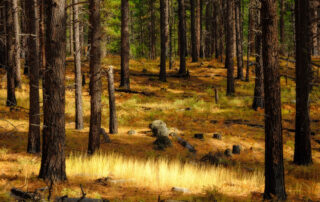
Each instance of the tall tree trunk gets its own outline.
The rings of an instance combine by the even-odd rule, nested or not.
[[[17,102],[16,103],[15,88],[15,73],[14,75],[15,69],[15,42],[13,36],[14,36],[14,32],[13,11],[13,7],[11,2],[9,1],[5,1],[6,9],[6,38],[6,43],[7,53],[6,57],[7,75],[7,98],[6,105],[9,106],[16,106]]]
[[[255,17],[256,17],[254,13],[255,13],[256,6],[255,4],[255,0],[249,0],[249,18],[248,37],[248,45],[250,56],[253,56],[254,54],[255,45],[254,44],[255,35],[254,31],[255,21]]]
[[[13,14],[14,30],[15,47],[14,58],[15,67],[14,71],[15,77],[15,87],[21,87],[21,70],[20,55],[21,51],[20,38],[20,30],[19,17],[19,13],[18,0],[12,0],[12,4],[13,8],[12,10]]]
[[[62,181],[66,180],[65,161],[65,150],[64,152],[65,144],[65,69],[66,47],[66,21],[65,0],[45,0],[46,20],[46,57],[47,59],[44,83],[44,101],[43,105],[44,117],[43,138],[42,155],[40,173],[38,177],[47,180],[58,181]]]
[[[212,5],[209,1],[206,6],[206,38],[205,52],[205,56],[208,58],[211,57],[212,52],[211,47],[212,49],[211,43],[212,45],[212,32],[211,34],[212,29],[216,29],[214,28],[212,28],[212,22],[211,24],[212,18]]]
[[[101,95],[102,91],[101,72],[101,35],[100,12],[100,0],[89,0],[89,8],[90,16],[89,14],[90,32],[90,41],[91,45],[90,56],[90,91],[91,99],[90,106],[91,104],[90,123],[89,140],[88,149],[88,153],[92,154],[99,149],[100,145],[100,140],[101,118]]]
[[[39,84],[39,76],[40,62],[39,58],[40,54],[39,33],[39,25],[38,21],[39,15],[37,0],[25,0],[25,5],[26,33],[28,34],[27,41],[27,52],[25,65],[29,67],[29,78],[30,88],[29,101],[30,103],[29,118],[28,148],[27,149],[28,153],[36,153],[40,152],[40,107]]]
[[[178,0],[178,7],[179,27],[179,32],[180,56],[180,63],[179,74],[185,74],[187,73],[186,68],[186,59],[185,61],[186,53],[186,36],[185,17],[185,1],[183,0]]]
[[[200,11],[201,13],[201,8],[200,1],[202,0],[196,0],[196,14],[195,12],[196,16],[195,15],[196,19],[196,24],[195,22],[196,30],[196,48],[198,59],[200,56],[200,52],[201,36],[201,28],[200,30],[201,24],[201,16]]]
[[[107,70],[108,78],[108,84],[109,102],[109,109],[110,113],[109,126],[109,130],[110,134],[117,134],[118,132],[118,123],[116,113],[116,104],[115,97],[114,80],[113,67],[109,67],[108,72]]]
[[[243,71],[243,53],[242,40],[241,36],[243,31],[242,28],[241,24],[242,24],[241,4],[241,0],[236,0],[235,5],[235,18],[236,36],[236,46],[237,52],[236,50],[237,56],[237,79],[244,80]]]
[[[198,60],[198,48],[197,50],[198,39],[197,30],[196,15],[197,1],[199,0],[190,0],[191,9],[190,13],[191,11],[191,39],[192,47],[191,51],[192,57],[192,62],[197,62]]]
[[[160,0],[160,15],[161,23],[160,21],[161,37],[161,52],[160,71],[160,76],[159,74],[160,81],[166,82],[166,61],[168,46],[168,0]]]
[[[46,39],[45,38],[45,19],[44,14],[45,16],[44,0],[38,0],[40,9],[40,17],[39,21],[40,27],[40,77],[43,74],[46,66],[46,60],[45,47],[45,43]]]
[[[234,23],[233,16],[234,0],[229,0],[225,3],[227,4],[226,17],[227,17],[226,24],[226,55],[225,66],[227,69],[227,95],[229,96],[234,95],[235,91],[234,82],[234,75],[233,77],[234,71],[234,64],[233,60],[234,54],[233,56],[234,50],[233,52],[234,42]]]
[[[203,48],[204,50],[203,43],[203,0],[200,0],[199,12],[200,18],[199,16],[200,20],[200,42],[199,40],[200,46],[200,50],[199,57],[202,58],[203,58]]]
[[[171,71],[173,64],[173,44],[174,46],[173,42],[174,38],[173,40],[173,28],[175,24],[174,21],[175,18],[173,4],[173,0],[169,0],[169,31],[169,68]]]
[[[312,55],[318,55],[317,41],[317,37],[318,23],[319,19],[317,19],[318,4],[319,4],[316,0],[312,0],[310,3],[311,9],[310,8],[311,18],[312,36],[312,43],[310,47],[312,47]]]
[[[155,23],[156,19],[155,14],[154,3],[155,5],[155,0],[150,0],[150,13],[151,17],[150,19],[151,23],[150,32],[150,59],[154,60],[156,57],[156,34],[155,27],[156,29]]]
[[[312,19],[309,18],[309,14],[311,10],[310,6],[311,0],[297,0],[295,5],[296,41],[296,123],[295,142],[294,163],[300,165],[307,165],[312,163],[312,157],[310,129],[310,121],[309,112],[310,108],[309,103],[309,96],[311,89],[312,78],[311,57],[311,52],[310,45],[312,48],[312,34],[311,27],[309,26]]]
[[[256,32],[255,45],[255,49],[256,55],[255,60],[256,58],[255,65],[255,72],[256,76],[255,81],[254,96],[252,108],[256,110],[259,108],[263,109],[264,107],[264,86],[263,84],[264,80],[263,76],[262,51],[262,42],[261,44],[262,39],[261,26],[261,11],[260,13],[261,5],[260,0],[256,0],[257,9],[256,11],[256,15],[257,17],[255,23],[256,23],[255,28]]]
[[[76,103],[75,112],[75,128],[79,130],[84,128],[83,127],[83,122],[82,101],[82,83],[81,62],[81,53],[80,38],[79,17],[79,9],[78,0],[73,0],[72,3],[74,4],[73,9],[73,30],[74,37],[73,35],[74,41],[74,58],[75,78],[75,105]]]
[[[285,0],[280,0],[280,14],[279,27],[280,31],[279,29],[280,35],[280,54],[283,55],[284,55],[284,54],[285,32],[284,30],[285,26],[284,22],[285,12]]]
[[[126,89],[130,89],[130,85],[129,74],[130,76],[129,69],[129,57],[130,52],[129,35],[129,28],[128,24],[129,20],[129,4],[128,0],[121,0],[121,80],[120,87],[122,87]]]
[[[277,0],[263,0],[261,10],[262,36],[262,41],[263,47],[262,52],[263,58],[264,78],[265,100],[265,185],[264,198],[269,199],[275,196],[281,200],[286,198],[284,175],[283,154],[282,127],[280,84],[279,62],[278,55],[278,33],[277,10]]]
[[[74,6],[72,6],[68,9],[70,9],[69,18],[69,41],[70,55],[71,57],[74,56],[74,35],[73,30],[74,32],[73,27],[74,22],[73,15],[74,11],[73,10]]]

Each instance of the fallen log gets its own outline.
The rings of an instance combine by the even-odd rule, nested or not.
[[[154,94],[155,93],[149,92],[137,91],[125,89],[115,89],[116,92],[120,92],[134,94],[141,94],[147,96],[153,96]]]
[[[19,201],[21,200],[22,201],[28,200],[37,201],[41,199],[41,197],[39,193],[37,191],[33,192],[25,192],[21,190],[14,188],[13,187],[10,191],[12,196]]]
[[[174,138],[176,138],[178,143],[189,150],[189,152],[196,153],[196,149],[189,143],[185,140],[183,139],[175,133],[171,133],[173,134],[169,134]]]

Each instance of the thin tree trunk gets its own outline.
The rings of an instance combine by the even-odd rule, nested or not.
[[[197,60],[200,56],[200,52],[201,36],[201,16],[200,11],[201,13],[201,8],[200,1],[202,0],[196,0],[196,14],[195,12],[196,16],[195,15],[196,19],[196,24],[195,22],[196,30],[196,46],[197,58],[198,56]]]
[[[150,0],[150,11],[151,15],[150,22],[151,20],[150,35],[151,33],[150,42],[150,46],[151,44],[150,51],[150,57],[153,61],[156,57],[156,34],[155,27],[156,29],[155,23],[156,19],[155,14],[154,3],[155,5],[155,0]]]
[[[116,113],[116,104],[115,97],[114,80],[113,67],[109,67],[108,72],[107,70],[108,78],[108,83],[109,101],[109,109],[110,113],[109,126],[109,130],[110,134],[117,134],[118,132],[118,123]]]
[[[160,72],[160,76],[159,74],[160,81],[166,82],[166,61],[168,46],[168,0],[160,0],[160,15],[161,23],[160,21],[161,37],[161,53]]]
[[[73,27],[74,22],[73,15],[74,12],[73,11],[74,6],[72,6],[68,9],[70,9],[69,18],[69,41],[70,55],[71,57],[74,56],[74,41],[73,36],[74,38]]]
[[[67,178],[65,168],[65,150],[64,152],[65,144],[65,69],[66,47],[66,21],[65,0],[45,0],[46,20],[46,26],[47,30],[46,35],[46,57],[47,59],[44,84],[44,101],[43,105],[44,117],[43,138],[42,155],[40,172],[39,177],[46,180],[57,181],[65,181]]]
[[[91,27],[90,34],[90,41],[91,45],[90,56],[90,76],[91,74],[90,83],[90,91],[91,99],[90,106],[91,104],[90,123],[89,140],[88,149],[88,153],[92,154],[99,149],[100,145],[100,140],[101,118],[101,95],[102,91],[101,72],[101,36],[100,13],[100,0],[89,0],[89,10],[90,14],[89,17],[90,29]]]
[[[237,52],[236,50],[237,56],[237,79],[244,80],[243,71],[243,53],[242,42],[241,38],[242,28],[241,23],[242,25],[241,8],[241,0],[236,0],[235,7],[235,18],[236,36],[236,46]]]
[[[29,83],[30,89],[29,100],[30,104],[29,117],[29,123],[28,144],[27,153],[36,153],[40,152],[40,107],[39,84],[39,76],[40,62],[39,57],[40,55],[39,26],[38,20],[39,16],[37,0],[25,0],[25,6],[26,32],[29,36],[27,38],[27,52],[25,65],[29,68]]]
[[[129,4],[128,0],[121,0],[121,80],[120,87],[130,90],[130,85],[129,74],[130,76],[129,69],[129,56],[130,52],[129,35],[129,28],[128,24],[129,20]]]
[[[264,198],[269,199],[275,196],[281,200],[287,199],[286,198],[284,175],[283,154],[282,128],[282,124],[280,86],[279,60],[278,57],[278,33],[277,10],[277,0],[263,0],[261,10],[262,36],[262,41],[263,47],[262,52],[263,58],[264,78],[265,100],[265,185]]]
[[[46,66],[46,61],[45,44],[45,40],[46,42],[45,35],[45,19],[44,14],[45,16],[44,9],[44,0],[38,0],[40,9],[40,17],[39,21],[40,27],[40,77],[43,74]]]
[[[197,47],[198,41],[197,30],[196,15],[197,1],[199,0],[190,0],[191,9],[190,14],[191,12],[191,39],[192,47],[191,51],[192,57],[192,62],[197,62],[198,60],[198,52]]]
[[[249,20],[248,37],[248,46],[250,50],[249,52],[251,57],[252,55],[253,57],[254,53],[255,46],[254,43],[255,35],[254,31],[255,21],[255,15],[254,15],[256,7],[255,2],[255,0],[249,0]]]
[[[283,55],[284,55],[284,52],[285,34],[284,30],[285,26],[284,22],[285,12],[285,0],[280,0],[280,15],[279,26],[280,32],[279,30],[280,34],[280,54]]]
[[[311,0],[297,0],[295,5],[296,39],[296,123],[295,144],[294,159],[294,163],[300,165],[307,165],[312,163],[312,159],[310,121],[309,111],[310,111],[309,101],[309,96],[311,89],[312,78],[311,57],[311,51],[310,47],[312,43],[312,34],[311,27],[309,26],[312,19],[309,18],[309,14],[311,10],[310,6]]]
[[[320,4],[315,0],[311,0],[310,2],[311,10],[310,8],[311,18],[312,36],[312,45],[311,43],[312,51],[312,55],[318,55],[317,41],[317,37],[318,23],[319,19],[317,19],[318,4]]]
[[[199,42],[200,44],[200,48],[199,57],[202,58],[203,58],[203,47],[204,49],[203,44],[203,0],[200,0],[199,12],[200,18],[200,38]]]
[[[173,4],[173,0],[169,0],[169,68],[171,71],[173,64],[173,35],[174,19],[175,18]]]
[[[21,51],[20,38],[20,32],[19,15],[18,0],[12,0],[12,4],[13,8],[12,10],[13,14],[14,32],[15,46],[14,59],[15,67],[14,71],[15,77],[15,87],[21,87],[21,70],[20,55]]]
[[[234,71],[234,67],[233,56],[234,50],[233,52],[234,42],[234,23],[233,16],[234,0],[229,0],[226,2],[227,6],[227,10],[226,15],[227,19],[226,24],[226,55],[225,66],[227,69],[227,95],[230,96],[234,95],[235,91],[234,82],[234,75],[233,77]]]
[[[256,23],[255,28],[256,32],[255,47],[256,56],[255,67],[255,72],[256,76],[255,81],[254,96],[252,108],[256,110],[259,108],[263,109],[264,107],[264,86],[263,84],[264,80],[263,76],[262,51],[262,45],[261,41],[262,41],[261,35],[262,37],[261,28],[261,12],[260,14],[261,3],[257,0],[256,1],[257,8],[256,13],[256,17],[257,16],[255,23]]]
[[[186,59],[185,61],[186,53],[186,36],[185,17],[185,1],[183,0],[178,0],[179,8],[178,7],[179,27],[179,32],[180,56],[180,65],[179,74],[183,74],[183,75],[187,73],[186,68]]]

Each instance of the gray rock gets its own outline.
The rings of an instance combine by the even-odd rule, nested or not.
[[[160,120],[156,120],[152,122],[149,126],[150,129],[152,130],[153,136],[158,137],[162,136],[166,136],[166,138],[169,134],[169,131],[166,125],[166,123]]]
[[[224,153],[225,156],[230,157],[232,156],[232,153],[230,149],[226,149]]]
[[[203,140],[204,139],[204,135],[200,133],[199,134],[195,134],[194,137],[194,138]]]
[[[240,154],[241,150],[241,146],[239,145],[233,145],[232,153],[235,154]]]
[[[172,146],[172,143],[170,139],[166,136],[159,136],[153,144],[155,145],[155,149],[160,150],[165,150],[167,148]]]
[[[216,133],[214,135],[213,133],[213,138],[216,139],[221,140],[222,138],[222,136],[220,134]]]
[[[134,130],[130,130],[129,132],[128,130],[128,135],[135,135],[136,133],[136,131]]]

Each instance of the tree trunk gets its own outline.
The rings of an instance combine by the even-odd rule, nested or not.
[[[196,13],[194,14],[196,14],[195,18],[196,16],[196,21],[195,25],[196,29],[196,46],[197,58],[198,56],[197,60],[200,56],[200,48],[201,38],[200,34],[201,34],[200,32],[201,28],[200,30],[201,24],[201,13],[200,15],[201,10],[200,7],[201,9],[200,1],[202,0],[196,0]]]
[[[255,0],[249,0],[249,20],[248,37],[248,45],[250,56],[253,56],[254,54],[255,45],[254,44],[255,35],[254,31],[255,21],[255,8],[256,10]]]
[[[40,23],[40,77],[43,74],[46,66],[46,62],[45,45],[45,40],[46,42],[45,35],[45,19],[44,14],[45,16],[44,7],[44,0],[39,0],[40,14],[39,25]]]
[[[173,42],[174,38],[173,40],[173,28],[175,24],[174,21],[175,18],[173,4],[173,0],[169,0],[169,31],[169,68],[171,71],[173,64],[173,44],[174,46]]]
[[[283,153],[282,130],[282,126],[280,86],[280,79],[278,55],[278,33],[277,10],[277,0],[263,0],[261,10],[262,36],[262,41],[263,47],[262,52],[263,58],[264,78],[265,100],[265,175],[265,185],[264,198],[269,199],[275,196],[283,201],[286,197],[284,176]]]
[[[198,53],[197,46],[198,42],[197,29],[196,19],[196,15],[197,1],[199,0],[190,0],[191,9],[190,14],[191,12],[191,39],[192,47],[191,51],[192,57],[192,62],[197,62],[198,60]]]
[[[160,0],[160,15],[161,23],[160,21],[161,37],[161,52],[160,71],[160,76],[159,74],[160,81],[166,82],[166,61],[168,46],[168,0]]]
[[[207,3],[206,10],[206,40],[205,51],[205,55],[207,58],[211,57],[212,53],[212,45],[211,47],[212,41],[212,32],[211,34],[212,29],[216,29],[214,28],[212,28],[212,5],[211,3]]]
[[[29,36],[27,38],[27,52],[25,64],[29,70],[29,77],[30,89],[29,100],[30,104],[29,117],[29,123],[28,144],[27,153],[36,153],[40,152],[40,107],[39,84],[39,74],[40,62],[39,58],[40,54],[39,28],[39,24],[37,20],[39,16],[37,0],[25,0],[25,6],[26,32]]]
[[[100,140],[101,118],[101,93],[102,89],[101,74],[101,36],[100,13],[100,0],[89,0],[89,9],[90,15],[89,13],[90,33],[90,41],[91,45],[90,56],[90,91],[91,99],[90,106],[91,104],[90,123],[89,140],[88,149],[88,153],[92,154],[99,149],[100,145]]]
[[[225,3],[227,4],[227,8],[226,17],[227,17],[226,24],[226,55],[225,66],[227,69],[227,95],[230,96],[234,95],[235,91],[234,82],[234,75],[233,77],[234,71],[234,64],[233,60],[234,54],[233,56],[234,50],[233,52],[234,42],[234,23],[233,16],[234,0],[229,0]]]
[[[7,98],[6,105],[9,106],[16,106],[17,102],[16,103],[15,88],[15,73],[14,75],[15,69],[15,53],[14,55],[15,49],[15,42],[13,37],[14,35],[13,14],[13,9],[12,4],[9,0],[5,2],[6,8],[6,45],[7,53],[6,57],[7,75]]]
[[[179,74],[185,74],[187,73],[186,68],[186,59],[185,61],[186,53],[186,36],[185,17],[185,1],[183,0],[178,0],[178,7],[179,27],[179,32],[180,56],[180,65]]]
[[[200,25],[200,33],[199,38],[200,38],[199,42],[200,44],[200,48],[199,57],[202,58],[203,58],[203,47],[204,49],[203,44],[203,25],[202,27],[203,23],[203,0],[200,0],[199,13],[200,23],[199,27]]]
[[[20,38],[20,32],[19,15],[18,0],[12,0],[12,4],[13,8],[12,10],[13,14],[14,32],[15,45],[14,54],[14,61],[15,69],[14,67],[15,83],[15,87],[21,87],[21,70],[20,55],[21,51]]]
[[[312,78],[311,57],[311,52],[310,45],[312,48],[312,32],[310,26],[309,26],[312,19],[309,18],[309,14],[311,10],[310,5],[311,0],[297,0],[295,5],[296,41],[296,125],[295,142],[294,163],[300,165],[307,165],[312,163],[312,157],[310,129],[310,121],[309,112],[310,110],[309,101],[310,103],[309,96],[311,89]]]
[[[80,39],[79,18],[79,5],[77,5],[78,1],[79,0],[73,0],[72,3],[74,4],[73,9],[73,26],[74,32],[73,30],[74,36],[73,35],[74,41],[74,53],[75,83],[75,113],[75,128],[79,130],[84,128],[83,127],[83,122],[82,101],[82,83],[81,62],[81,52]]]
[[[68,9],[70,10],[69,17],[69,41],[70,55],[71,57],[74,56],[74,41],[73,36],[74,38],[73,27],[74,22],[73,15],[74,11],[73,10],[74,6],[72,6]]]
[[[255,28],[256,32],[255,47],[256,56],[255,67],[255,72],[256,76],[255,81],[254,96],[252,108],[256,110],[259,108],[263,109],[264,107],[264,86],[263,84],[264,80],[263,76],[262,51],[262,45],[261,41],[262,41],[261,35],[262,37],[261,28],[261,12],[260,14],[261,3],[257,0],[256,1],[257,8],[256,12],[256,16],[257,16],[255,23],[256,23]]]
[[[65,0],[45,0],[46,20],[46,26],[47,30],[46,35],[46,54],[47,62],[44,80],[44,100],[43,107],[44,117],[43,138],[42,155],[40,173],[38,177],[47,180],[58,181],[62,181],[66,180],[65,161],[65,154],[64,150],[65,146],[65,69],[66,47],[66,21]]]
[[[318,4],[320,4],[315,0],[311,0],[310,3],[310,7],[311,7],[310,11],[311,15],[311,19],[312,35],[312,42],[310,47],[312,47],[312,55],[318,55],[317,41],[317,37],[318,23],[319,19],[317,19]]]
[[[241,0],[236,0],[235,5],[235,18],[236,36],[236,46],[237,52],[236,50],[237,56],[237,79],[244,80],[243,71],[243,53],[242,40],[241,36],[243,31],[242,28],[241,24],[242,24],[241,4]]]
[[[129,70],[129,56],[130,52],[129,35],[129,28],[128,24],[129,20],[129,4],[128,0],[121,0],[121,80],[120,87],[121,87],[128,90],[130,89]]]
[[[279,30],[280,34],[279,33],[280,37],[280,54],[283,55],[284,55],[285,36],[285,30],[284,32],[285,26],[284,22],[285,12],[285,0],[280,0],[280,19],[279,24],[280,22],[279,26],[280,32]]]
[[[113,67],[109,67],[108,72],[107,70],[108,78],[108,83],[109,101],[109,109],[110,113],[109,126],[109,130],[110,134],[117,134],[118,132],[118,123],[116,113],[116,106],[115,97],[114,80]]]
[[[156,19],[155,14],[154,3],[155,5],[155,0],[150,0],[150,15],[151,15],[150,19],[151,23],[150,32],[150,59],[152,60],[156,59],[156,34],[155,27],[156,29],[155,23]]]

